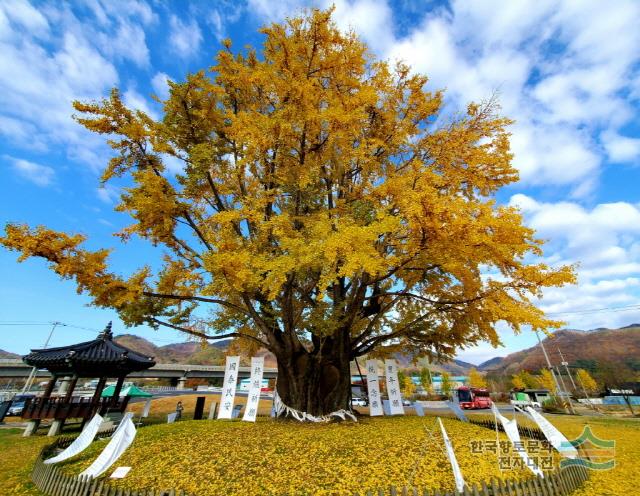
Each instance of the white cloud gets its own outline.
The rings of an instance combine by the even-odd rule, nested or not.
[[[603,203],[589,209],[573,202],[542,203],[522,194],[513,195],[509,204],[520,207],[528,225],[536,230],[538,236],[550,240],[547,249],[553,253],[552,265],[578,262],[578,285],[545,290],[541,306],[546,312],[569,321],[572,327],[583,328],[599,327],[608,317],[610,326],[625,324],[617,315],[598,315],[598,325],[593,325],[593,315],[568,313],[635,304],[640,304],[640,246],[637,240],[640,233],[640,205],[623,202]]]
[[[608,155],[610,161],[617,163],[634,162],[640,158],[640,139],[623,136],[615,132],[608,131],[602,134],[602,141]]]
[[[305,5],[304,0],[282,0],[274,3],[272,0],[248,0],[248,6],[247,10],[251,13],[257,16],[267,23],[278,22],[284,19],[288,16],[292,16],[301,12]]]
[[[184,174],[185,163],[181,160],[171,155],[166,154],[162,154],[161,157],[164,164],[166,168],[170,173],[175,174]]]
[[[4,159],[12,162],[12,168],[21,177],[38,186],[43,187],[49,186],[53,181],[55,176],[55,172],[53,168],[22,159],[12,157],[4,155]]]
[[[145,113],[149,116],[154,119],[158,118],[156,111],[149,106],[150,102],[133,88],[129,88],[123,95],[123,100],[126,106],[130,108],[135,110],[139,110]]]
[[[99,33],[99,42],[103,53],[110,55],[118,59],[126,60],[130,60],[140,66],[148,66],[150,62],[149,57],[149,50],[146,43],[146,37],[145,32],[141,26],[128,22],[120,22],[114,33]]]
[[[357,0],[353,1],[339,0],[331,3],[335,5],[334,19],[338,25],[343,30],[347,30],[353,28],[356,33],[366,41],[370,48],[378,52],[384,51],[388,46],[394,42],[393,32],[388,27],[393,24],[393,13],[386,1],[372,0]]]
[[[19,25],[38,38],[46,38],[49,34],[50,27],[46,18],[26,0],[5,0],[2,5],[5,15],[14,22]]]
[[[105,166],[104,153],[107,148],[103,138],[85,130],[72,119],[73,109],[71,104],[73,100],[89,101],[103,98],[120,81],[115,62],[130,61],[142,67],[149,65],[149,53],[143,27],[151,25],[158,18],[146,3],[141,1],[124,2],[93,0],[87,3],[88,10],[75,9],[66,4],[44,3],[35,8],[27,2],[0,2],[0,135],[13,145],[43,152],[54,147],[64,150],[69,159],[86,163],[96,171]],[[128,96],[140,108],[146,104],[145,100],[132,89]]]
[[[392,12],[387,1],[343,0],[336,3],[335,19],[342,28],[352,26],[382,58],[406,60],[416,71],[429,75],[431,88],[447,88],[448,110],[464,108],[469,101],[488,99],[497,90],[504,114],[516,120],[512,138],[515,166],[520,170],[523,183],[538,185],[556,184],[572,187],[574,197],[585,197],[596,187],[601,164],[608,156],[617,161],[630,161],[637,157],[636,141],[626,141],[614,133],[636,116],[629,98],[623,98],[626,90],[639,92],[640,34],[635,22],[640,16],[640,3],[623,0],[612,6],[595,0],[575,3],[547,0],[518,2],[453,0],[447,8],[439,7],[429,10],[402,37],[396,34]],[[274,5],[263,0],[249,0],[250,10],[268,21],[276,21],[301,10],[303,2],[291,0]],[[332,2],[322,1],[318,5],[325,7]]]
[[[203,38],[198,22],[192,18],[187,21],[183,21],[173,14],[170,18],[170,42],[173,51],[181,57],[186,58],[195,54],[199,49]]]
[[[213,9],[208,12],[208,14],[205,19],[207,24],[212,28],[216,39],[220,40],[225,37],[225,32],[223,18],[217,10]]]
[[[119,197],[119,190],[110,184],[105,184],[97,189],[97,195],[100,200],[105,203],[110,204],[115,202]]]
[[[162,72],[157,72],[151,80],[151,84],[155,92],[156,96],[163,100],[167,99],[169,96],[169,87],[167,82],[171,79],[166,73]]]

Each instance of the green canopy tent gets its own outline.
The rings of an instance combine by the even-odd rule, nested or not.
[[[142,397],[147,398],[152,397],[152,394],[144,391],[132,385],[122,389],[120,395],[121,396],[138,397]],[[115,391],[115,385],[107,386],[102,393],[102,397],[112,397]]]

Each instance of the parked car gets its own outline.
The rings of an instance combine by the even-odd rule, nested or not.
[[[354,406],[366,406],[367,404],[366,400],[363,398],[357,397],[353,397],[351,401],[351,405]]]
[[[8,416],[21,416],[25,406],[27,400],[33,398],[35,395],[29,395],[25,394],[23,395],[16,395],[13,399],[11,404],[6,414]]]

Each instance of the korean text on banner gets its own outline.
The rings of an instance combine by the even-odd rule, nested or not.
[[[248,421],[255,422],[256,420],[260,398],[264,366],[264,357],[252,357],[251,362],[251,374],[249,391],[248,393],[247,402],[242,421]]]
[[[378,374],[378,369],[377,360],[367,360],[366,364],[367,372],[367,387],[370,411],[370,416],[378,416],[383,415],[383,411],[380,393]]]
[[[236,390],[237,379],[239,368],[239,356],[227,356],[226,361],[225,372],[222,392],[221,395],[221,402],[218,414],[218,419],[231,419],[233,409]]]
[[[392,359],[385,359],[385,370],[387,393],[389,398],[390,408],[390,415],[404,415],[404,409],[402,403],[402,399],[400,391],[400,385],[398,379],[398,374],[396,361]]]

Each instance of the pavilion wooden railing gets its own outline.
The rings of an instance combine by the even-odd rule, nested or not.
[[[38,397],[32,398],[26,401],[22,414],[22,418],[28,420],[39,420],[46,419],[63,420],[71,418],[77,418],[88,419],[97,413],[103,414],[109,411],[124,412],[127,406],[129,400],[128,396],[118,400],[113,406],[111,397],[100,398],[96,403],[92,398],[78,397],[73,397],[68,400],[63,396],[46,398]]]

